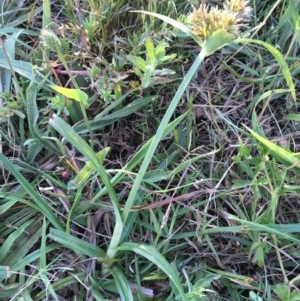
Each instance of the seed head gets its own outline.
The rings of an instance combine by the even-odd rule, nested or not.
[[[52,50],[55,50],[60,49],[61,45],[61,42],[57,36],[52,30],[46,29],[42,29],[41,32],[41,38],[42,42],[46,48],[48,48]]]
[[[222,10],[215,7],[209,9],[206,4],[201,4],[197,10],[193,5],[193,11],[188,17],[188,22],[191,26],[193,30],[194,34],[200,38],[200,40],[205,40],[218,30],[224,30],[234,35],[238,35],[240,32],[240,27],[249,20],[252,10],[248,5],[248,1],[244,0],[227,0],[224,5]]]
[[[246,21],[248,21],[250,18],[252,13],[252,9],[249,5],[249,1],[247,0],[229,0],[231,1],[226,0],[224,6],[224,10],[227,11],[225,10],[232,12],[236,14],[237,19],[240,19],[241,22]]]

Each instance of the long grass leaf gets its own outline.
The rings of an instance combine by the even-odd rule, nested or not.
[[[58,132],[68,141],[80,152],[87,157],[98,173],[107,189],[110,196],[113,204],[116,221],[114,229],[114,233],[111,242],[109,249],[108,247],[107,256],[113,258],[115,254],[117,245],[118,247],[120,237],[121,237],[123,229],[123,223],[120,211],[118,198],[114,190],[109,177],[105,169],[98,159],[95,153],[92,149],[74,130],[74,129],[58,116],[54,114],[49,123],[51,124],[54,129]]]
[[[7,264],[12,266],[19,262],[23,260],[24,256],[26,256],[33,248],[41,237],[41,235],[40,218],[34,219],[34,222],[27,227],[25,231],[27,232],[20,236],[18,240],[16,240],[14,244],[15,248],[14,252],[9,252],[9,254],[5,257],[5,261]],[[27,235],[25,234],[29,234],[29,236]]]
[[[52,283],[49,279],[46,273],[46,271],[45,269],[41,269],[39,273],[39,276],[42,281],[43,282],[45,287],[46,287],[47,295],[51,295],[54,300],[56,301],[60,301],[60,300],[57,295],[52,285]]]
[[[48,233],[48,237],[54,241],[75,252],[78,253],[89,256],[91,258],[104,258],[105,256],[105,252],[101,249],[96,246],[89,243],[73,236],[62,231],[51,228],[50,233],[49,235]]]
[[[97,171],[103,182],[107,188],[107,190],[110,195],[112,199],[117,219],[120,218],[118,199],[116,194],[112,186],[108,175],[103,166],[99,161],[95,153],[92,149],[74,130],[71,126],[67,124],[64,120],[57,116],[58,115],[53,114],[53,116],[49,122],[52,127],[59,133],[69,142],[81,153],[87,158]]]
[[[178,273],[172,265],[167,261],[163,255],[159,253],[155,247],[147,245],[139,244],[128,242],[121,244],[118,249],[124,251],[132,251],[146,258],[151,262],[154,264],[166,274],[173,283],[177,289],[183,300],[187,300],[184,296],[184,290],[181,283]]]
[[[40,7],[36,7],[34,10],[30,10],[26,13],[21,15],[16,18],[12,18],[14,19],[9,23],[5,24],[9,27],[13,28],[25,23],[33,17],[38,15],[43,11],[43,7],[42,6],[38,6]]]
[[[45,201],[36,191],[31,184],[25,178],[19,171],[17,167],[13,164],[1,153],[0,154],[0,160],[5,168],[10,172],[23,187],[32,199],[35,204],[35,205],[43,215],[47,217],[47,218],[55,228],[62,230],[64,229],[56,216],[53,212],[51,208]]]
[[[43,220],[42,231],[41,246],[40,248],[41,252],[39,268],[41,269],[45,269],[46,267],[46,242],[47,234],[46,236],[47,223],[45,218],[45,216]]]
[[[68,189],[76,189],[80,187],[86,183],[94,173],[95,169],[93,165],[92,165],[90,161],[87,161],[85,164],[74,178],[68,184]],[[111,148],[107,147],[95,154],[97,158],[98,162],[102,164],[104,160],[110,149]]]
[[[141,13],[149,15],[157,18],[171,25],[179,30],[183,32],[192,38],[197,42],[195,43],[199,43],[199,39],[195,36],[190,28],[182,23],[175,20],[167,16],[152,12],[145,11],[139,10],[134,10],[131,12],[137,13]]]
[[[82,103],[85,106],[89,105],[88,104],[88,95],[80,89],[67,88],[58,86],[56,85],[50,85],[50,88],[68,98]]]
[[[296,92],[292,76],[288,65],[280,51],[270,44],[259,40],[253,39],[241,38],[234,41],[237,43],[241,43],[246,44],[248,43],[257,44],[264,47],[265,48],[273,55],[277,62],[285,78],[291,94],[294,101],[296,101]]]
[[[19,30],[19,31],[8,37],[7,38],[4,43],[3,48],[4,49],[0,49],[0,58],[6,60],[6,55],[13,61],[15,58],[15,47],[16,41],[19,36],[22,32],[22,30]],[[1,79],[3,87],[3,91],[7,91],[6,92],[10,91],[11,82],[12,76],[11,70],[5,69],[4,68],[1,75]],[[4,50],[6,54],[5,56]]]
[[[50,25],[51,21],[51,5],[49,0],[43,0],[43,11],[42,26],[43,28],[47,28]]]
[[[114,265],[111,271],[113,277],[120,296],[121,300],[132,301],[134,300],[133,297],[131,289],[126,276],[125,275],[118,265]]]
[[[41,255],[41,250],[39,249],[34,251],[33,251],[27,255],[22,257],[19,261],[14,263],[11,267],[12,271],[17,272],[18,272],[23,269],[28,265],[39,259]],[[49,244],[51,245],[47,245],[44,252],[48,254],[48,253],[60,248],[61,248],[61,245],[59,244]]]
[[[0,249],[0,261],[3,260],[8,253],[11,249],[12,246],[18,238],[18,237],[22,235],[27,227],[33,222],[33,220],[29,220],[20,226],[8,236],[3,244]]]
[[[123,169],[125,172],[121,172],[117,173],[112,179],[111,182],[114,186],[118,183],[126,176],[126,172],[131,172],[145,157],[145,156],[150,145],[154,138],[153,136],[152,138],[147,141],[134,155],[130,160],[124,167]],[[184,113],[168,124],[168,125],[165,129],[163,134],[163,138],[173,131],[176,126],[186,117],[187,113]],[[92,202],[95,202],[100,198],[107,192],[107,189],[108,188],[104,187],[93,197]]]
[[[28,146],[29,150],[28,149],[27,162],[32,163],[42,148],[41,136],[42,136],[38,128],[37,123],[39,116],[39,112],[36,101],[37,95],[37,89],[36,85],[32,81],[31,83],[26,90],[26,100],[27,116],[30,135],[32,138],[36,138],[35,141]]]
[[[74,284],[78,284],[78,281],[83,283],[86,277],[86,273],[84,272],[78,272],[80,273],[73,274],[69,276],[59,279],[59,280],[52,283],[52,287],[54,291],[63,290],[65,289],[66,290],[70,288]],[[47,286],[46,288],[38,293],[35,297],[34,301],[47,300],[49,300],[48,295]],[[104,301],[108,300],[106,299],[107,300],[102,300]]]
[[[140,168],[131,190],[124,208],[123,215],[124,222],[125,222],[130,212],[132,206],[134,205],[139,188],[142,181],[149,165],[151,161],[156,149],[164,134],[164,130],[165,130],[181,98],[189,84],[194,75],[198,69],[204,58],[205,53],[201,52],[197,57],[190,69],[183,80],[170,104],[163,118],[151,143]]]
[[[43,77],[36,72],[32,64],[27,62],[15,60],[11,59],[9,64],[6,59],[0,58],[0,67],[9,70],[11,70],[10,64],[13,69],[13,71],[23,76],[31,81],[35,81],[36,83],[40,83],[43,79]]]
[[[251,134],[254,138],[267,148],[267,149],[275,158],[277,160],[289,168],[292,168],[298,171],[300,171],[300,160],[297,155],[289,150],[283,148],[274,143],[267,139],[261,136],[246,126],[244,124],[244,126]]]
[[[263,232],[273,234],[288,240],[297,244],[300,245],[300,239],[295,236],[291,235],[285,231],[284,231],[283,227],[277,228],[279,227],[274,227],[277,225],[269,224],[261,224],[253,222],[240,219],[235,216],[231,215],[228,215],[229,220],[230,219],[238,222],[245,227],[243,231],[250,231]],[[298,225],[297,229],[293,229],[293,231],[300,233],[300,225]],[[284,226],[286,225],[282,225],[280,226]]]

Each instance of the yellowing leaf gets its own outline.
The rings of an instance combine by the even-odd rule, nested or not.
[[[88,95],[84,92],[79,89],[76,89],[66,88],[54,85],[51,85],[50,88],[51,88],[55,91],[70,99],[75,100],[81,103],[86,106],[88,105]]]
[[[79,172],[74,179],[69,182],[68,184],[68,188],[71,189],[75,189],[79,187],[85,183],[94,172],[96,172],[96,169],[90,161],[87,161],[85,165]],[[105,148],[96,154],[96,156],[100,164],[103,162],[110,149],[111,148],[107,147]]]
[[[300,170],[300,161],[297,153],[294,153],[289,150],[286,149],[279,146],[265,138],[261,136],[246,126],[244,124],[244,126],[251,134],[254,138],[267,148],[271,155],[278,161],[286,166],[290,168],[291,167],[299,172]]]

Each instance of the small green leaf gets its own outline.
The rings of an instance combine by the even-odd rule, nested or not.
[[[147,56],[147,62],[152,66],[155,68],[156,64],[156,60],[155,49],[152,41],[149,37],[146,41],[146,45],[144,46],[146,46]]]
[[[157,64],[160,64],[166,60],[168,60],[164,57],[166,57],[166,52],[165,50],[169,45],[166,43],[163,42],[156,46],[156,47],[154,51],[155,51],[155,55],[157,62]]]
[[[50,88],[59,93],[70,99],[75,100],[81,103],[86,106],[88,105],[88,95],[84,92],[79,89],[76,89],[66,88],[54,85],[50,85]]]
[[[127,58],[136,68],[144,72],[146,70],[147,66],[147,62],[142,58],[137,56],[129,55],[128,54]]]
[[[300,299],[300,292],[296,291],[292,291],[289,297],[289,301],[299,301]]]
[[[289,113],[291,114],[287,114],[284,118],[284,120],[290,120],[298,122],[300,121],[300,114],[294,113]]]
[[[276,295],[282,300],[287,300],[288,298],[289,293],[289,289],[287,285],[285,284],[276,284],[275,291]]]

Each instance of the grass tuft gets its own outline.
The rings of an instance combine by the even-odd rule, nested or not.
[[[229,0],[220,5],[220,1],[155,1],[48,0],[31,2],[11,0],[1,2],[0,10],[0,300],[79,300],[118,300],[261,301],[300,300],[299,286],[300,282],[299,123],[298,97],[299,73],[299,1],[259,1]]]

